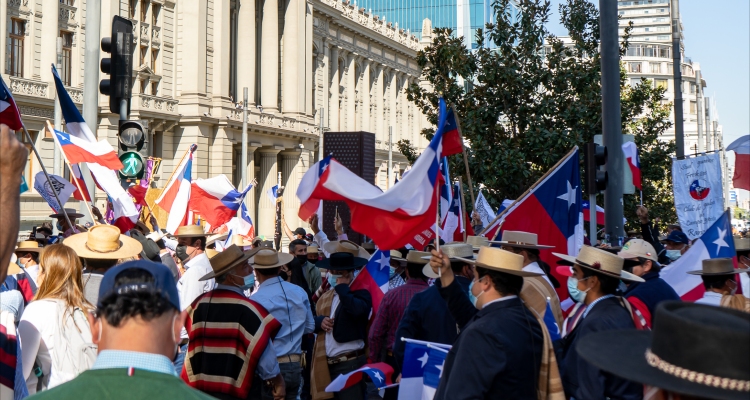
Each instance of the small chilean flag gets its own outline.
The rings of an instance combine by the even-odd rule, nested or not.
[[[124,168],[113,147],[105,140],[101,140],[97,142],[90,142],[67,133],[54,130],[54,135],[55,139],[64,153],[69,163],[76,164],[84,162],[89,163],[95,163],[112,170],[119,170]]]
[[[238,192],[229,180],[225,175],[220,175],[209,179],[199,179],[192,183],[191,194],[189,202],[189,209],[200,214],[212,226],[220,226],[225,224],[231,220],[238,212],[247,192],[253,185],[249,185],[243,192]]]
[[[197,145],[193,144],[190,148],[188,154],[176,169],[174,175],[167,184],[161,195],[155,202],[158,206],[169,214],[167,221],[166,229],[170,234],[174,234],[179,227],[185,225],[191,191],[192,167],[193,152],[197,149]]]
[[[750,191],[750,135],[744,135],[733,142],[725,149],[728,151],[735,151],[735,164],[733,180],[733,187],[744,189]]]
[[[444,124],[442,125],[443,131],[442,156],[447,156],[461,153],[463,150],[463,146],[458,119],[455,112],[455,110],[452,106],[448,108]]]
[[[642,186],[640,161],[637,148],[634,142],[627,142],[622,145],[623,152],[626,158],[632,174],[633,184],[636,187],[640,190],[642,190]]]
[[[392,380],[393,368],[388,364],[380,362],[378,363],[366,364],[362,367],[346,374],[342,374],[332,380],[325,390],[327,392],[339,392],[355,385],[362,381],[364,374],[368,375],[376,387],[376,388],[381,389],[392,384]]]
[[[390,252],[385,252],[379,249],[372,254],[366,267],[362,269],[351,284],[351,290],[366,290],[370,293],[372,301],[372,311],[371,318],[374,318],[378,311],[381,302],[385,294],[389,290],[390,267]]]
[[[11,130],[21,130],[23,126],[20,113],[11,93],[7,86],[6,86],[4,81],[0,76],[0,123],[8,125]]]

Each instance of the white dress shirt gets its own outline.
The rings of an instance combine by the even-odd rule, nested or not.
[[[325,340],[326,354],[328,358],[332,358],[342,354],[363,349],[365,346],[364,340],[356,340],[344,343],[339,343],[334,339],[332,331],[326,332]],[[334,319],[335,314],[340,302],[338,294],[334,291],[334,297],[332,302],[330,318]]]
[[[180,302],[181,311],[184,311],[196,299],[201,295],[214,289],[215,285],[215,279],[210,279],[202,282],[198,279],[213,271],[206,253],[202,253],[186,263],[185,264],[186,271],[178,281],[177,286]],[[187,338],[187,332],[183,327],[181,335],[182,338]]]
[[[720,306],[721,301],[722,297],[722,294],[714,292],[706,291],[701,299],[695,301],[696,304],[702,304],[716,306]]]

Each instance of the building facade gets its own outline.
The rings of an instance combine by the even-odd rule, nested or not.
[[[162,189],[192,143],[199,145],[193,161],[193,179],[225,175],[239,187],[243,169],[247,170],[248,181],[257,180],[248,204],[258,235],[273,235],[274,205],[265,193],[279,181],[286,187],[285,214],[289,227],[308,226],[297,218],[299,203],[294,194],[305,171],[316,161],[322,114],[324,131],[368,131],[376,134],[376,184],[387,188],[388,131],[392,126],[393,142],[407,138],[422,149],[427,143],[419,133],[427,124],[425,117],[406,98],[405,87],[419,83],[420,72],[414,58],[421,45],[416,37],[351,4],[335,0],[101,0],[101,37],[108,36],[113,14],[125,17],[133,21],[134,47],[133,90],[130,119],[147,121],[150,154],[163,160],[152,186]],[[16,99],[26,124],[49,172],[67,168],[53,165],[54,142],[44,132],[44,121],[54,119],[55,90],[49,66],[56,61],[56,38],[63,37],[61,77],[75,103],[81,108],[83,97],[86,0],[9,0],[0,2],[1,71]],[[33,189],[22,195],[22,230],[48,220],[49,207]],[[98,137],[117,145],[117,115],[109,113],[105,96],[99,96],[99,117],[95,131]],[[248,88],[248,165],[242,165],[243,88]],[[407,160],[394,147],[393,160],[395,177],[408,167]],[[33,187],[33,176],[42,169],[31,155],[26,170],[26,181]],[[97,190],[96,204],[103,209],[106,199],[104,193]]]

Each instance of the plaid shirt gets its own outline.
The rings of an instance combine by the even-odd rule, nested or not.
[[[381,354],[384,344],[388,350],[392,350],[395,340],[395,334],[407,306],[410,301],[415,294],[428,288],[427,283],[420,279],[409,279],[405,284],[389,291],[384,296],[377,314],[372,324],[369,335],[370,353],[369,355],[371,362],[381,361]]]

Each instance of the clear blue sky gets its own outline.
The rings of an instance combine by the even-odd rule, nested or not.
[[[739,136],[750,134],[750,1],[746,0],[681,0],[680,5],[681,17],[684,29],[685,45],[685,54],[695,62],[700,63],[703,77],[707,84],[705,91],[706,96],[716,96],[720,123],[723,127],[726,146]],[[548,28],[553,34],[560,36],[568,35],[565,29],[559,22],[558,6],[565,0],[551,0],[551,10],[553,11]],[[594,4],[598,5],[598,0],[593,0]]]

